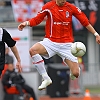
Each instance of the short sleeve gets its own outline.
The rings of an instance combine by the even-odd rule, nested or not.
[[[8,46],[9,47],[13,47],[16,43],[16,41],[14,41],[9,33],[4,29],[3,30],[3,42],[5,42]]]

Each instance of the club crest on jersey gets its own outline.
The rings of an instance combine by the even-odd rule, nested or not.
[[[69,12],[67,10],[66,12],[66,18],[70,17],[69,16]]]

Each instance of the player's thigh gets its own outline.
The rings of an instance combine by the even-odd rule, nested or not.
[[[47,51],[43,45],[39,43],[37,43],[33,45],[30,49],[31,53],[34,54],[38,54],[43,55],[48,54]]]

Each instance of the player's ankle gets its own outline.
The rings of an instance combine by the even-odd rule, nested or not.
[[[42,76],[43,80],[50,80],[50,78],[47,73],[43,73]]]
[[[80,76],[80,68],[79,66],[79,70],[77,70],[70,73],[77,78]]]

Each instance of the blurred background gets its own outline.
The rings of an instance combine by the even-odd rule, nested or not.
[[[0,27],[2,27],[6,29],[17,42],[18,51],[19,51],[21,57],[23,70],[22,74],[26,81],[28,85],[29,85],[34,89],[36,96],[38,100],[42,100],[41,97],[49,96],[52,100],[52,98],[63,97],[69,97],[76,96],[74,97],[84,96],[86,88],[87,89],[89,89],[92,96],[95,96],[100,97],[100,47],[95,41],[95,36],[88,32],[80,23],[74,16],[73,19],[73,31],[75,39],[75,41],[79,41],[83,42],[86,46],[87,50],[86,54],[81,58],[78,58],[79,60],[80,65],[81,69],[81,73],[80,78],[74,81],[70,80],[69,75],[69,68],[63,64],[62,59],[58,56],[56,55],[48,60],[44,59],[46,66],[45,66],[51,79],[53,79],[54,83],[45,90],[41,91],[38,90],[38,86],[39,86],[42,80],[40,76],[37,72],[34,66],[32,65],[29,53],[28,51],[31,46],[35,43],[43,39],[43,38],[45,34],[44,30],[45,22],[45,18],[44,20],[40,25],[33,27],[26,27],[22,32],[18,31],[17,26],[22,22],[28,20],[33,17],[40,11],[42,6],[47,2],[51,0],[0,0]],[[78,7],[85,13],[88,18],[90,22],[97,31],[99,34],[100,32],[100,0],[66,0],[69,2],[76,5]],[[2,87],[2,83],[0,83],[0,100],[4,100],[5,93],[4,92]],[[10,51],[10,55],[14,57],[12,53]],[[15,64],[16,60],[14,60]]]

